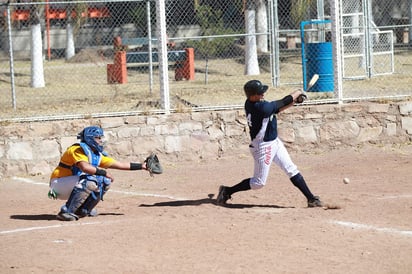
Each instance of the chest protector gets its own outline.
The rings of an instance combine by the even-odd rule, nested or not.
[[[101,161],[102,154],[98,152],[99,153],[95,153],[86,143],[83,142],[80,142],[79,144],[83,150],[85,154],[88,158],[89,163],[95,167],[98,167]],[[72,168],[72,174],[80,176],[83,172],[76,166],[74,165]]]

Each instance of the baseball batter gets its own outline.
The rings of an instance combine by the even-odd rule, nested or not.
[[[292,161],[282,141],[278,138],[276,114],[292,106],[297,101],[301,102],[303,94],[302,91],[298,90],[283,98],[284,99],[269,102],[264,100],[264,93],[268,90],[268,85],[264,85],[258,80],[250,80],[244,86],[244,91],[247,98],[245,104],[246,117],[250,131],[251,142],[249,146],[254,159],[254,173],[252,178],[248,178],[231,187],[224,186],[220,186],[217,201],[217,205],[225,205],[227,200],[231,199],[231,195],[239,191],[256,190],[265,186],[269,171],[272,162],[276,163],[287,175],[291,181],[303,194],[306,198],[308,203],[308,207],[319,207],[323,205],[318,197],[312,194],[303,177],[296,166]]]

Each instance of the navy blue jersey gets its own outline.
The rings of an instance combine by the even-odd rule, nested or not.
[[[275,114],[277,114],[282,106],[278,101],[273,101],[269,102],[264,100],[256,102],[252,102],[246,99],[245,106],[245,110],[249,128],[251,140],[259,139],[265,141],[271,141],[276,139],[278,134],[277,131],[277,120]]]

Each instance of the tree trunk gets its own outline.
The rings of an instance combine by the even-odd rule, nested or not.
[[[74,40],[73,27],[71,23],[71,21],[70,19],[66,26],[66,50],[65,57],[67,61],[75,55],[75,47]]]
[[[245,11],[245,26],[246,32],[249,36],[246,36],[245,47],[245,75],[259,75],[260,73],[257,55],[256,35],[255,26],[255,9],[250,9],[248,5],[248,7]]]
[[[34,88],[40,88],[45,87],[43,61],[42,39],[41,32],[41,27],[40,23],[31,25],[31,86]]]
[[[257,33],[267,33],[268,31],[268,21],[267,8],[265,2],[267,1],[263,0],[256,0],[256,29]],[[258,51],[264,53],[268,52],[268,35],[258,35],[257,38],[257,47]]]

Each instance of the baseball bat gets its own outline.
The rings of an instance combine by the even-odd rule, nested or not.
[[[306,93],[309,89],[315,85],[319,78],[319,76],[318,74],[314,74],[310,80],[305,91],[297,98],[296,102],[299,103],[304,103],[302,102],[308,99],[308,97]]]
[[[310,89],[311,87],[315,85],[319,78],[319,75],[318,74],[314,74],[310,80],[307,86],[307,87],[306,91]]]

